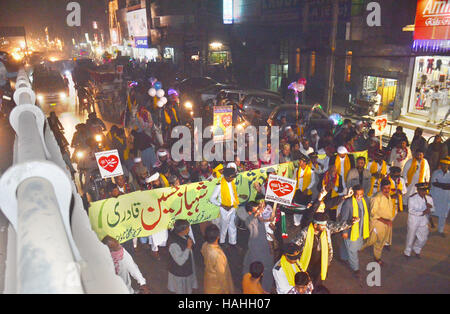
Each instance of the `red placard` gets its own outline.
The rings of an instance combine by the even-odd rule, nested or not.
[[[414,38],[416,40],[450,40],[450,0],[418,0],[416,14]]]

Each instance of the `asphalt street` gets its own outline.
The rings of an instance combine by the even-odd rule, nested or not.
[[[429,238],[422,252],[420,259],[413,257],[407,260],[402,254],[405,247],[407,213],[403,212],[396,217],[394,223],[392,247],[390,251],[384,250],[382,259],[386,263],[381,269],[380,286],[367,286],[367,277],[374,269],[367,270],[367,265],[373,261],[373,249],[369,247],[360,253],[360,264],[361,276],[360,281],[353,276],[349,267],[338,260],[340,240],[340,233],[334,238],[334,257],[328,271],[328,276],[324,283],[332,294],[445,294],[450,293],[450,283],[449,234],[444,238],[438,235],[436,229],[431,229]],[[167,289],[167,251],[165,247],[160,250],[161,260],[156,260],[150,253],[150,248],[142,246],[135,256],[135,260],[146,279],[153,294],[165,294],[170,293]],[[242,264],[246,248],[246,242],[248,238],[247,232],[239,230],[238,235],[238,244],[242,250],[224,247],[224,251],[228,258],[237,293],[241,293]],[[199,284],[199,288],[195,293],[201,294],[203,290],[203,268],[202,257],[199,251],[203,242],[198,226],[193,225],[193,229],[196,242],[194,253]],[[287,222],[290,239],[298,230],[293,226],[293,217],[287,214]],[[446,231],[450,227],[447,220]],[[436,225],[437,218],[433,217]]]

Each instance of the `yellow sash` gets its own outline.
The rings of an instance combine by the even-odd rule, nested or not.
[[[392,195],[395,195],[396,193],[396,187],[394,182],[390,176],[389,179],[391,183],[391,197],[393,204],[393,216],[395,216],[395,211],[397,207],[397,203],[398,204],[398,208],[400,212],[403,212],[403,204],[402,193],[399,194],[397,199],[392,198]],[[397,187],[400,192],[404,191],[403,190],[402,181],[400,180],[398,185]]]
[[[162,174],[160,174],[160,176],[164,184],[164,187],[169,187],[170,185],[166,177]]]
[[[294,264],[289,263],[286,258],[285,255],[283,255],[280,260],[280,265],[284,272],[289,283],[289,285],[294,286],[295,286],[295,275],[296,273],[301,271],[300,265],[299,265],[297,260]],[[296,271],[295,272],[291,265],[294,265],[296,269]]]
[[[239,204],[239,201],[237,193],[236,185],[234,180],[232,181],[232,185],[234,197],[234,202],[235,203],[231,204],[231,197],[229,189],[228,183],[225,178],[222,178],[221,183],[221,199],[222,205],[227,206],[231,206],[235,208],[237,208]]]
[[[335,184],[335,188],[332,189],[331,193],[331,197],[333,198],[338,196],[338,192],[337,194],[336,189],[338,189],[340,185],[339,182],[340,175],[338,174],[337,173]],[[322,182],[322,188],[326,187],[326,184],[324,180]],[[338,205],[335,206],[329,209],[331,210],[336,210]]]
[[[314,237],[314,230],[313,223],[311,223],[308,228],[306,240],[300,260],[300,265],[303,270],[306,271],[309,265],[311,257],[313,247]],[[321,279],[324,280],[326,279],[328,264],[328,243],[327,232],[326,230],[321,233],[320,237],[321,251]]]
[[[164,112],[166,123],[170,125],[171,123],[171,119],[166,110],[164,110]]]
[[[165,117],[167,124],[169,124],[170,125],[172,121],[169,115],[165,109],[164,111]],[[174,115],[175,121],[178,122],[178,120],[176,112],[174,108],[171,108]]]
[[[130,94],[128,94],[127,101],[129,111],[131,112],[132,107],[135,106],[136,106],[136,101],[135,99],[132,105],[131,100]]]
[[[375,184],[376,181],[378,181],[378,185],[379,187],[382,179],[383,178],[376,179],[372,175],[371,180],[371,186],[368,195],[369,197],[373,195],[373,191]],[[370,168],[370,173],[373,174],[377,173],[378,171],[378,163],[375,161],[373,161]],[[387,173],[387,166],[385,161],[383,159],[382,164],[380,175],[381,173],[384,177]]]
[[[176,122],[179,122],[176,112],[175,108],[172,108],[172,113],[173,111],[174,117]]]
[[[301,190],[303,192],[307,189],[311,182],[311,180],[312,170],[310,166],[306,166],[303,176],[303,184]],[[299,167],[297,175],[297,190],[299,187],[300,175],[302,169]],[[312,195],[312,194],[311,190],[307,190],[307,195]]]
[[[214,174],[216,178],[220,178],[222,175],[219,171],[223,169],[223,164],[219,164],[216,168],[213,169],[213,174]]]
[[[413,158],[413,160],[409,169],[407,173],[407,184],[410,185],[412,181],[412,179],[416,171],[417,163],[417,159],[415,158]],[[418,183],[423,183],[424,181],[425,161],[425,159],[422,159],[420,166],[419,179]]]
[[[366,202],[364,198],[362,200],[364,209],[363,226],[363,239],[364,239],[368,238],[370,234],[369,227],[369,216]],[[350,239],[351,241],[355,241],[359,238],[360,234],[360,232],[359,221],[352,226]],[[357,203],[356,197],[352,197],[353,213],[353,217],[355,217],[359,218],[359,207]]]
[[[345,156],[344,165],[344,176],[343,180],[345,181],[348,173],[351,168],[351,164],[348,155]],[[337,171],[337,172],[340,176],[341,172],[341,158],[337,155],[336,157],[335,164]]]

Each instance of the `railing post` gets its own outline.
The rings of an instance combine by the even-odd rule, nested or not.
[[[83,292],[78,265],[75,261],[66,234],[52,185],[46,179],[35,177],[23,181],[19,186],[17,191],[18,207],[17,244],[18,264],[17,269],[18,293],[37,294],[43,293],[56,294],[64,293],[79,294]]]

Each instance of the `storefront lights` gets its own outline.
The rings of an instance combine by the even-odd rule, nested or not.
[[[221,49],[223,46],[224,45],[220,42],[212,42],[211,44],[210,42],[210,47],[213,49]]]

